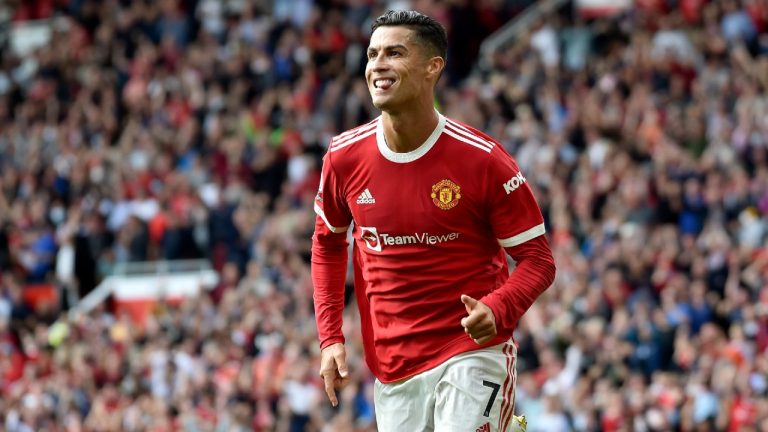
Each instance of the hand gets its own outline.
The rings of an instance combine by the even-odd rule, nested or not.
[[[465,331],[477,344],[481,345],[491,341],[497,335],[497,331],[495,323],[495,317],[491,309],[485,304],[466,295],[461,295],[461,301],[465,306],[466,310],[469,315],[460,321]]]
[[[325,390],[328,397],[334,407],[338,406],[338,401],[335,390],[341,390],[349,384],[350,379],[346,362],[346,352],[344,344],[340,343],[335,343],[324,348],[321,352],[321,357],[320,376],[323,378]]]

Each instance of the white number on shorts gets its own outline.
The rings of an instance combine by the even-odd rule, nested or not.
[[[483,379],[483,386],[489,387],[493,389],[483,415],[486,417],[489,417],[490,412],[501,385]]]

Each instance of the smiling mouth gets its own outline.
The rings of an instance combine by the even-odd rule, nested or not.
[[[377,79],[373,81],[374,88],[378,89],[385,90],[389,89],[393,84],[394,86],[395,80],[393,79]]]

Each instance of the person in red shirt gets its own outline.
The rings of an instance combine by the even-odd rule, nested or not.
[[[366,362],[375,376],[375,406],[378,430],[505,431],[514,423],[515,346],[511,336],[519,319],[554,279],[555,267],[541,212],[526,179],[511,156],[494,139],[473,128],[443,116],[434,109],[434,88],[445,66],[447,39],[445,29],[434,19],[413,11],[389,11],[373,22],[365,77],[374,105],[382,111],[382,116],[333,138],[324,157],[319,190],[315,199],[316,220],[312,251],[312,274],[316,317],[321,351],[321,374],[331,404],[338,405],[336,392],[349,382],[342,324],[345,278],[348,255],[347,231],[354,237],[353,264]],[[510,275],[506,253],[518,263]]]

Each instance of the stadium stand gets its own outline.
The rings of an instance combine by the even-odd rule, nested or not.
[[[371,19],[390,7],[416,8],[445,22],[452,39],[447,72],[439,87],[441,111],[498,137],[515,157],[539,197],[558,266],[557,281],[523,319],[515,336],[519,344],[517,410],[529,418],[529,431],[768,431],[768,6],[761,0],[637,0],[630,8],[603,16],[583,15],[573,3],[538,14],[527,31],[519,31],[476,61],[481,42],[532,3],[524,0],[443,1],[313,0],[13,0],[0,4],[0,423],[6,431],[375,431],[371,375],[364,366],[354,305],[345,320],[354,383],[342,392],[340,408],[330,408],[321,389],[308,262],[319,161],[331,136],[375,116],[362,80],[363,54]],[[205,259],[216,272],[213,287],[179,301],[155,301],[140,324],[117,306],[113,296],[82,311],[76,305],[121,265]]]

